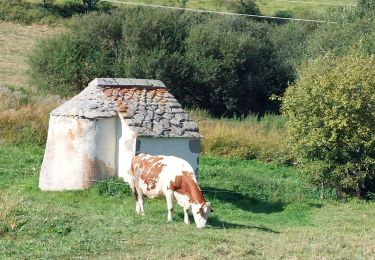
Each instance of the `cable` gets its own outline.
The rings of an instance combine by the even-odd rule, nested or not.
[[[335,22],[321,20],[305,19],[296,18],[280,17],[273,16],[257,15],[243,14],[228,12],[216,11],[197,9],[187,8],[177,7],[158,5],[152,4],[148,4],[129,2],[125,2],[113,0],[103,0],[101,1],[106,2],[124,4],[132,5],[149,7],[166,9],[179,10],[194,12],[206,13],[210,13],[224,15],[240,16],[247,17],[257,18],[272,19],[280,20],[301,21],[305,22],[326,23],[337,23]]]
[[[273,1],[284,2],[289,3],[287,2],[294,3],[310,4],[323,5],[340,6],[353,6],[355,5],[349,4],[342,4],[334,3],[318,2],[314,2],[302,1],[298,1],[282,0],[275,0]]]

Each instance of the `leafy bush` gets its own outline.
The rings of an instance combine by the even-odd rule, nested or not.
[[[234,5],[234,12],[242,14],[256,15],[260,15],[261,13],[259,8],[255,2],[254,0],[238,0]]]
[[[375,82],[375,56],[363,57],[357,54],[351,54],[344,57],[336,57],[328,55],[301,68],[299,80],[286,91],[283,101],[283,110],[288,119],[288,131],[290,148],[297,160],[313,182],[336,188],[343,193],[352,195],[365,196],[367,192],[375,192],[375,181],[374,177],[375,165]]]
[[[154,78],[162,80],[181,103],[187,107],[198,107],[208,110],[212,115],[221,116],[245,115],[250,112],[261,113],[278,110],[278,103],[268,99],[273,94],[280,95],[287,86],[287,82],[294,79],[293,67],[287,60],[279,59],[280,47],[272,33],[278,34],[272,25],[255,22],[240,18],[213,18],[209,16],[183,13],[177,16],[174,12],[159,10],[150,11],[137,8],[120,10],[111,15],[101,14],[91,14],[81,18],[76,18],[69,26],[70,30],[59,36],[42,41],[31,59],[32,74],[36,84],[46,92],[67,96],[82,90],[94,77],[121,77]]]

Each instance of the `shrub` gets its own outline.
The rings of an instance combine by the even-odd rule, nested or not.
[[[236,1],[233,7],[234,11],[234,12],[242,14],[256,15],[260,15],[261,13],[259,8],[255,2],[254,0],[237,0],[237,3]]]
[[[374,177],[375,163],[375,73],[373,69],[375,65],[375,56],[363,57],[357,54],[351,54],[344,57],[336,57],[328,55],[313,62],[301,68],[299,80],[288,88],[283,99],[283,111],[288,118],[288,129],[289,143],[293,154],[308,176],[313,182],[336,188],[343,193],[351,195],[364,196],[366,192],[373,192],[375,188],[375,181]]]

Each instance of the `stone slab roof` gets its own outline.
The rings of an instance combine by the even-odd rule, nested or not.
[[[118,115],[123,118],[130,128],[140,136],[161,137],[200,137],[198,126],[182,108],[180,104],[168,91],[163,83],[159,80],[137,79],[97,78],[90,83],[83,91],[51,112],[52,116],[76,116],[89,119],[114,117]]]

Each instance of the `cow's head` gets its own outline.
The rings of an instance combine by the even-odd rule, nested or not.
[[[192,211],[194,219],[195,222],[198,228],[204,228],[206,225],[209,214],[213,211],[211,207],[211,206],[210,202],[206,202],[206,203],[202,205],[200,204],[192,204]]]

